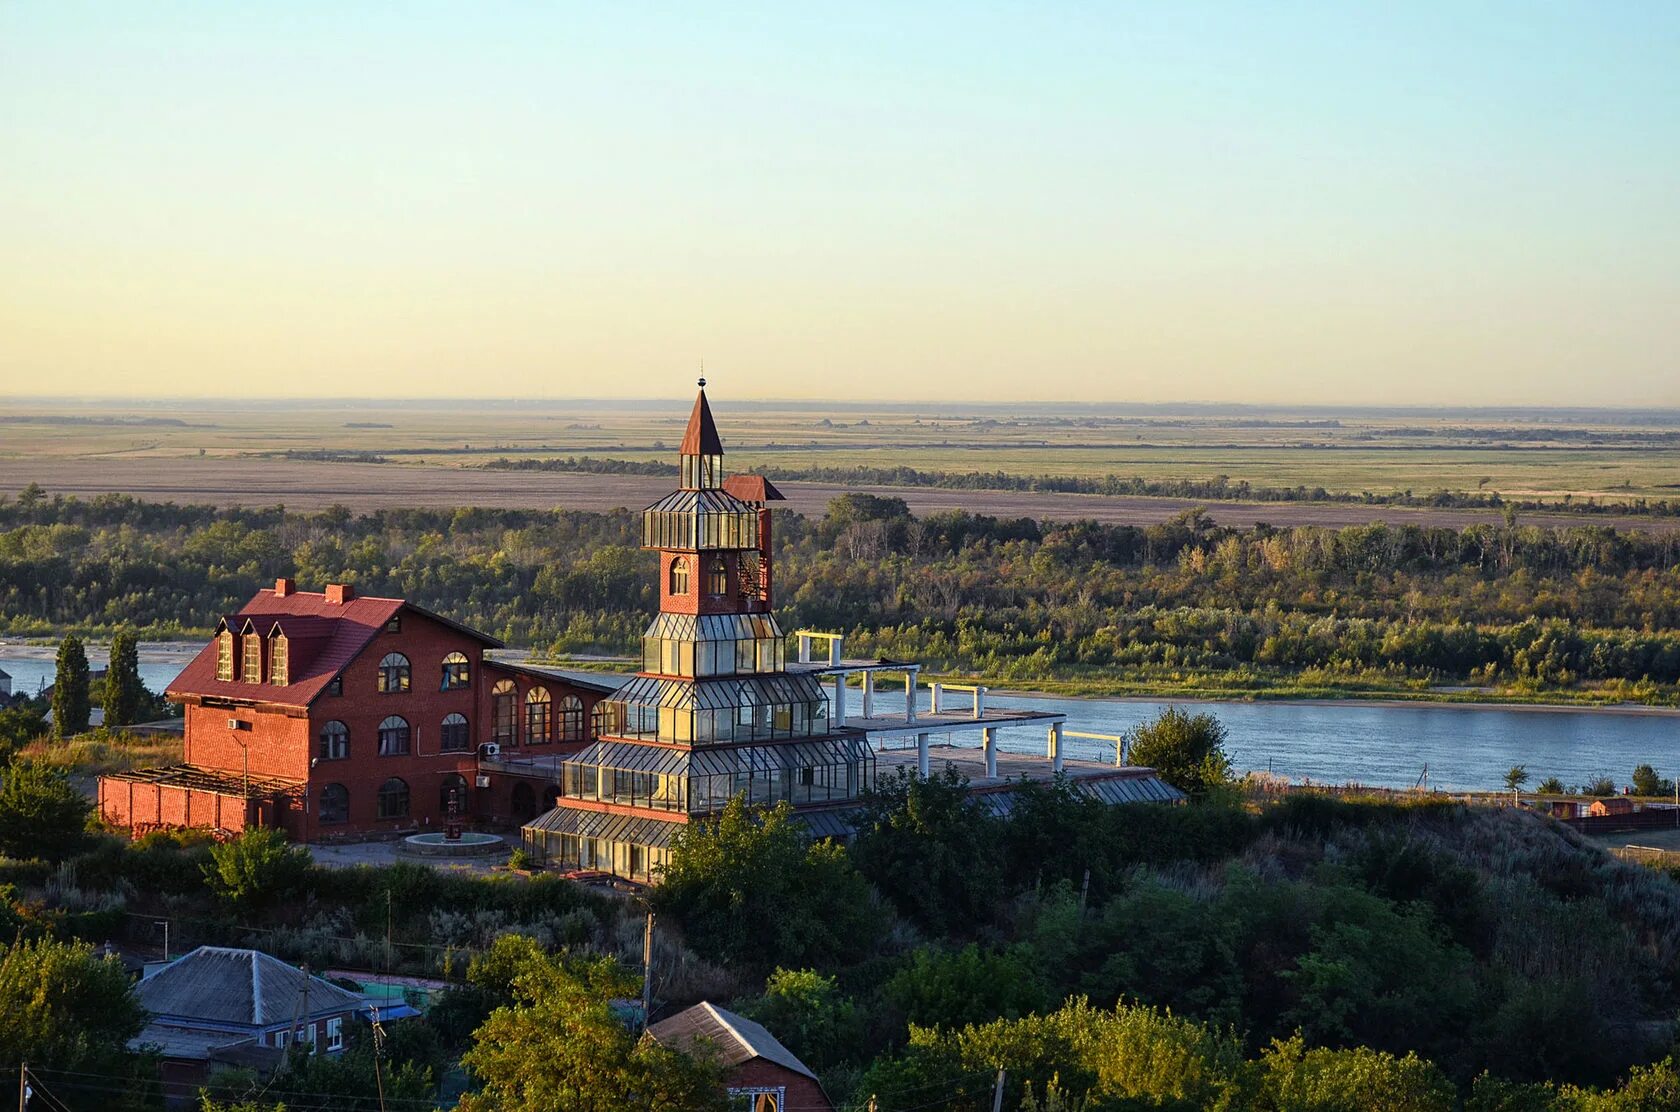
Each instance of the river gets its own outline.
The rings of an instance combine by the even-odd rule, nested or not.
[[[1431,703],[1410,704],[1339,702],[1209,702],[1161,699],[1092,699],[993,694],[987,700],[994,707],[1057,711],[1068,715],[1067,729],[1118,735],[1146,721],[1169,703],[1214,713],[1228,730],[1227,750],[1238,771],[1269,771],[1297,780],[1404,788],[1416,784],[1427,765],[1429,786],[1453,791],[1499,788],[1509,767],[1522,763],[1531,774],[1530,789],[1550,775],[1572,786],[1606,775],[1625,785],[1637,764],[1650,763],[1665,777],[1680,773],[1680,710],[1505,707]],[[0,643],[0,668],[11,674],[14,690],[31,692],[51,680],[54,669],[52,648]],[[198,648],[194,645],[147,643],[140,646],[141,676],[148,687],[159,691],[175,677]],[[1041,728],[1000,730],[999,745],[1006,750],[1043,753],[1045,738]],[[1069,738],[1064,742],[1068,756],[1112,761],[1114,750],[1107,743]],[[877,713],[903,712],[903,692],[880,691],[876,696]],[[95,645],[88,652],[95,667],[104,666],[104,645]],[[853,690],[848,705],[855,714],[860,693]]]

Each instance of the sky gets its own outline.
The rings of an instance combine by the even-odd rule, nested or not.
[[[549,4],[44,2],[0,1],[0,396],[429,397],[682,397],[700,366],[734,398],[1680,406],[1680,3],[1664,2],[1142,3]]]

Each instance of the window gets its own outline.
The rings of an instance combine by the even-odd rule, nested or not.
[[[470,746],[469,725],[467,718],[459,713],[451,713],[443,719],[440,728],[440,750],[454,752],[467,750]]]
[[[217,679],[226,682],[231,682],[234,678],[234,636],[231,631],[225,630],[217,636]]]
[[[391,616],[385,626],[385,631],[389,633],[401,633],[401,613]]]
[[[261,683],[263,675],[262,662],[262,638],[254,632],[245,634],[243,640],[243,659],[242,663],[243,679],[250,683]]]
[[[558,739],[562,742],[576,742],[584,740],[584,713],[582,701],[576,696],[568,695],[561,699],[558,706],[558,722],[559,734]]]
[[[378,819],[406,818],[409,814],[409,787],[403,779],[393,777],[385,782],[378,791]]]
[[[470,662],[464,653],[452,652],[444,658],[442,664],[442,691],[466,689],[470,686]]]
[[[271,638],[270,652],[269,679],[270,684],[285,686],[289,683],[288,673],[289,669],[288,658],[289,645],[287,636],[278,633]]]
[[[786,1092],[785,1087],[756,1087],[728,1088],[729,1112],[786,1112],[785,1096]]]
[[[349,799],[348,789],[341,783],[332,783],[324,786],[320,795],[318,821],[322,824],[336,824],[348,821]]]
[[[533,687],[528,692],[526,698],[526,736],[528,744],[544,744],[552,741],[551,728],[551,696],[545,688]]]
[[[399,653],[389,653],[380,661],[377,688],[380,693],[395,693],[409,691],[411,670],[408,658]]]
[[[274,1032],[274,1045],[279,1048],[284,1048],[288,1045],[290,1032],[285,1030]]]
[[[328,695],[336,697],[343,695],[343,680],[342,675],[336,675],[329,683],[326,690]]]
[[[502,745],[511,745],[515,743],[515,731],[517,696],[516,685],[510,680],[502,680],[495,685],[492,692],[493,725],[492,730],[492,740]]]
[[[316,1026],[312,1021],[299,1029],[297,1039],[299,1043],[308,1045],[310,1055],[316,1052]]]
[[[319,735],[318,757],[322,760],[344,760],[349,756],[348,739],[348,729],[342,721],[332,720],[322,726]]]
[[[378,751],[380,756],[407,755],[410,751],[411,729],[406,719],[394,715],[382,720],[378,730]]]
[[[445,776],[440,787],[439,804],[441,814],[448,817],[451,813],[451,804],[454,804],[453,815],[464,816],[468,810],[468,785],[466,779],[458,773],[452,773]]]
[[[334,1051],[342,1049],[344,1045],[342,1023],[342,1018],[335,1017],[327,1019],[326,1024],[327,1050]]]
[[[708,569],[706,590],[709,595],[724,595],[727,591],[728,576],[726,563],[722,557],[714,557]]]
[[[668,594],[675,596],[686,595],[689,590],[689,568],[687,558],[678,555],[671,563],[669,573],[669,585]]]

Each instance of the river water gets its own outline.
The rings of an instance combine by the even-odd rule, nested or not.
[[[1228,730],[1227,750],[1238,771],[1271,771],[1295,780],[1406,788],[1417,783],[1427,765],[1429,786],[1452,790],[1497,789],[1510,766],[1524,764],[1531,774],[1530,788],[1549,775],[1575,786],[1606,774],[1624,785],[1637,764],[1650,763],[1665,777],[1680,773],[1680,711],[1615,709],[1529,708],[1427,704],[1300,702],[1203,702],[1161,699],[1089,699],[991,694],[988,705],[1065,713],[1069,730],[1119,735],[1154,717],[1163,706],[1174,704],[1215,714]],[[13,690],[33,692],[53,678],[53,649],[0,643],[0,668],[11,674]],[[141,677],[149,688],[162,691],[198,649],[195,645],[142,644]],[[1007,751],[1044,752],[1046,731],[1037,726],[1001,729],[998,744]],[[1109,743],[1070,738],[1064,741],[1067,756],[1112,761],[1115,752]],[[876,714],[903,713],[903,692],[880,691],[876,696]],[[95,667],[104,667],[104,646],[90,646],[90,659]],[[848,709],[859,710],[860,692],[848,692]],[[920,704],[925,712],[929,696],[923,691]],[[979,744],[972,731],[963,743]],[[953,705],[965,697],[952,693]]]

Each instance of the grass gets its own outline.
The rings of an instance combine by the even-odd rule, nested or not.
[[[142,736],[123,733],[107,734],[95,732],[63,741],[50,738],[40,738],[24,746],[18,756],[39,765],[62,770],[76,776],[97,776],[140,768],[177,763],[183,759],[183,738],[176,736]]]

